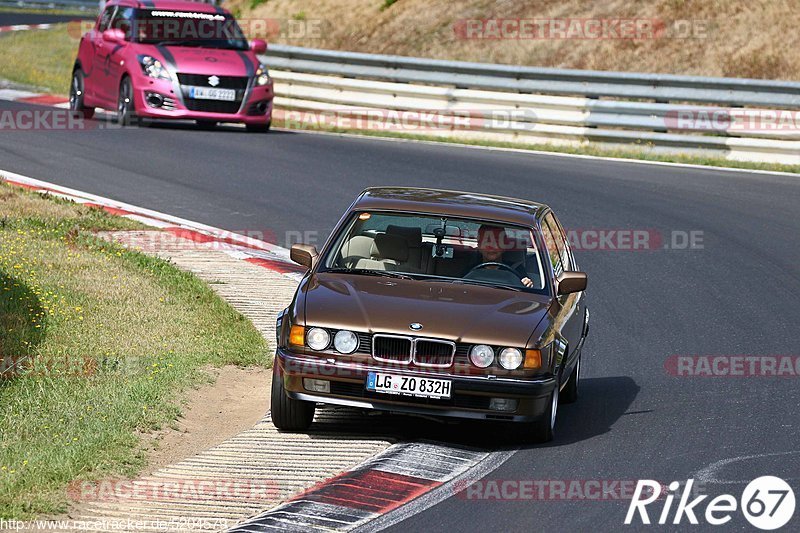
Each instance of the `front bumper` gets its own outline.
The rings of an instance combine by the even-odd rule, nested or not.
[[[206,101],[209,105],[203,106],[207,109],[226,107],[224,113],[190,108],[190,101],[184,87],[175,82],[164,80],[158,80],[143,76],[138,76],[138,83],[134,83],[134,101],[137,116],[156,119],[196,120],[250,124],[264,124],[271,121],[274,93],[272,83],[264,86],[249,86],[246,90],[238,91],[242,97],[230,106],[223,102],[216,106],[214,101]],[[155,106],[148,103],[148,95],[158,95],[167,101],[169,105]]]
[[[279,349],[276,354],[275,364],[288,396],[294,399],[361,408],[424,415],[473,419],[524,422],[534,421],[542,417],[550,405],[550,396],[556,385],[556,379],[551,375],[533,379],[491,378],[487,376],[462,376],[416,369],[401,369],[351,363],[296,354],[284,349]],[[452,380],[452,393],[450,400],[439,400],[374,393],[365,389],[366,378],[369,371],[380,371],[411,376]],[[311,392],[304,388],[303,377],[330,381],[330,393]],[[519,402],[515,411],[493,410],[489,408],[490,398],[514,399]]]

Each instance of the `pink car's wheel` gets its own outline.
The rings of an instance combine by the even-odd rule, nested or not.
[[[78,67],[73,73],[69,96],[69,103],[70,109],[75,116],[88,119],[93,117],[95,111],[94,107],[90,108],[84,106],[84,76],[81,70]]]
[[[136,119],[135,110],[135,105],[133,97],[133,87],[130,79],[126,75],[120,84],[117,111],[117,120],[120,125],[127,126],[131,124]]]

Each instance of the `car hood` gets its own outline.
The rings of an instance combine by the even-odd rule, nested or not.
[[[547,312],[550,302],[549,297],[531,293],[497,288],[446,282],[409,280],[374,276],[333,273],[319,273],[311,276],[301,289],[305,297],[305,319],[308,326],[318,325],[338,329],[346,329],[440,338],[461,342],[525,346],[531,334]],[[424,327],[419,331],[411,331],[410,323],[420,323]]]
[[[162,57],[168,66],[173,67],[177,72],[191,74],[204,74],[222,76],[253,76],[258,66],[257,62],[252,58],[250,51],[243,51],[219,49],[174,46],[153,46],[153,53]]]

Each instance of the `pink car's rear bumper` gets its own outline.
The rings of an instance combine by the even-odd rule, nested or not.
[[[271,82],[264,86],[252,86],[244,90],[242,98],[234,102],[228,102],[212,100],[194,100],[188,97],[188,93],[186,88],[167,80],[156,80],[143,76],[134,82],[134,101],[137,116],[156,119],[176,119],[242,123],[247,124],[263,124],[270,121],[272,113],[273,87]],[[164,102],[157,106],[158,101]]]

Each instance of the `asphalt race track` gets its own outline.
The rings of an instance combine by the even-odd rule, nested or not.
[[[578,261],[589,276],[588,304],[593,314],[579,402],[560,408],[556,439],[547,446],[523,448],[489,476],[494,480],[633,480],[648,478],[666,483],[694,478],[709,481],[701,490],[713,497],[726,492],[738,497],[748,481],[767,474],[782,477],[797,489],[800,478],[800,377],[677,377],[664,370],[670,355],[800,355],[797,341],[800,295],[800,177],[660,166],[301,133],[248,134],[234,128],[208,132],[180,125],[118,130],[0,132],[0,168],[231,230],[268,233],[277,244],[326,233],[361,189],[378,184],[450,188],[535,199],[552,205],[568,230],[644,230],[670,244],[672,232],[702,232],[698,249],[577,250]],[[623,530],[627,501],[477,501],[453,497],[396,525],[397,531],[544,531]],[[455,426],[453,439],[470,442],[475,425]],[[728,526],[744,530],[750,526],[739,513]],[[2,102],[0,111],[27,108],[20,104]],[[786,528],[797,530],[797,517]],[[660,505],[650,516],[657,521]]]

